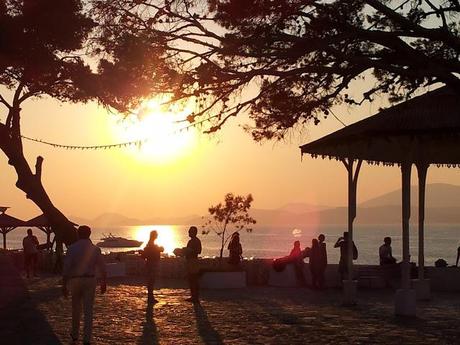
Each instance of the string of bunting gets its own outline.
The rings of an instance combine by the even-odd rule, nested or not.
[[[134,146],[140,147],[149,140],[148,138],[137,140],[124,142],[120,143],[101,145],[69,145],[50,142],[21,135],[22,138],[29,141],[39,143],[57,148],[60,148],[72,150],[95,150],[120,148],[124,148]]]
[[[136,146],[140,148],[152,138],[147,138],[124,142],[112,144],[96,145],[70,145],[57,143],[29,137],[21,134],[21,138],[29,141],[51,146],[55,148],[60,148],[72,150],[98,150],[127,148],[128,147]],[[195,123],[187,126],[177,129],[171,132],[171,134],[180,133],[184,131],[188,131],[191,127],[196,127]]]

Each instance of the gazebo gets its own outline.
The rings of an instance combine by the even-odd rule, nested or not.
[[[8,208],[9,207],[0,207],[0,232],[2,233],[3,239],[3,249],[6,249],[6,237],[8,233],[18,227],[24,226],[25,222],[21,220],[14,217],[10,216],[5,213]]]
[[[319,157],[340,160],[346,167],[348,174],[348,211],[349,253],[352,253],[353,223],[356,216],[356,197],[358,176],[363,161],[373,165],[396,165],[401,168],[402,178],[402,226],[403,254],[401,288],[396,294],[395,311],[397,315],[415,315],[416,298],[429,298],[429,280],[424,279],[424,228],[425,190],[427,171],[430,165],[453,167],[460,166],[460,96],[444,87],[383,110],[375,115],[348,126],[313,142],[300,146],[302,155],[309,154],[315,158]],[[410,205],[410,182],[412,165],[416,166],[418,172],[419,190],[419,212],[418,227],[419,237],[418,280],[414,281],[416,290],[411,288],[410,272],[409,233]],[[344,283],[344,295],[346,303],[355,303],[356,283],[353,279],[352,258],[349,254],[348,268],[349,278]]]

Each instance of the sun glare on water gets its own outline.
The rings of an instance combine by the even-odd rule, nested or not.
[[[143,242],[142,248],[146,245],[148,241],[152,230],[156,230],[158,234],[158,237],[156,241],[157,245],[164,247],[164,253],[171,255],[173,252],[173,250],[179,246],[175,233],[173,226],[165,225],[157,225],[153,226],[140,226],[136,227],[134,234],[135,239]]]
[[[185,106],[167,110],[163,109],[159,100],[150,100],[143,105],[136,115],[132,115],[121,121],[117,121],[114,125],[114,135],[122,142],[145,140],[140,146],[130,148],[134,155],[141,160],[162,164],[169,163],[189,154],[193,151],[196,145],[196,133],[193,128],[186,130],[187,123],[178,121],[185,119],[190,110]]]

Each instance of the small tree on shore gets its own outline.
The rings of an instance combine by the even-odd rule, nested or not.
[[[228,241],[232,234],[228,235],[227,231],[230,225],[239,231],[244,230],[248,232],[252,232],[251,224],[256,224],[256,220],[249,215],[249,211],[253,198],[251,194],[249,194],[245,197],[228,193],[225,196],[225,201],[209,208],[209,217],[204,224],[202,234],[206,235],[213,231],[221,238],[220,259],[222,259],[224,246]]]

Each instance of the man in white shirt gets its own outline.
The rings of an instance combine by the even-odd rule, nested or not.
[[[63,276],[63,296],[68,297],[68,286],[69,284],[72,297],[72,327],[71,336],[73,341],[78,341],[82,305],[84,316],[84,333],[83,340],[85,345],[90,344],[91,339],[93,316],[93,309],[96,286],[96,269],[98,269],[101,276],[101,293],[106,293],[106,274],[105,265],[100,248],[92,244],[90,239],[91,229],[87,226],[83,225],[78,228],[78,236],[79,240],[73,244],[68,249],[64,263]]]

